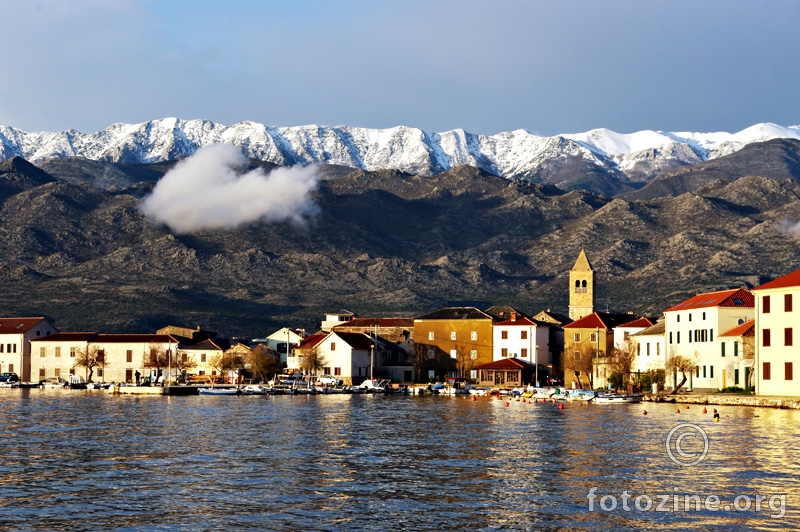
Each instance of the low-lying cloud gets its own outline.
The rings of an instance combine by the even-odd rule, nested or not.
[[[196,153],[179,163],[159,180],[150,196],[146,197],[140,208],[144,215],[152,221],[165,224],[175,233],[185,233],[205,229],[231,229],[255,221],[301,221],[316,213],[317,209],[309,195],[317,186],[318,176],[316,167],[277,168],[268,173],[261,169],[256,169],[243,173],[235,169],[245,167],[247,161],[241,150],[231,145],[218,144],[199,149]]]
[[[800,239],[800,222],[793,223],[786,220],[782,221],[782,229],[791,236],[795,238]]]

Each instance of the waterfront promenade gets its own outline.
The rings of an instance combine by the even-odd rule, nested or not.
[[[789,409],[800,409],[800,397],[751,395],[731,393],[685,393],[673,395],[665,393],[645,394],[643,400],[648,402],[690,404],[713,405],[763,407]]]

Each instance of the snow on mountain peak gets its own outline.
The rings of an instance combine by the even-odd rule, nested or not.
[[[368,170],[393,169],[424,175],[430,175],[466,164],[476,166],[488,172],[509,178],[533,175],[544,166],[554,164],[566,157],[580,157],[591,163],[620,170],[633,179],[645,178],[656,169],[695,162],[731,153],[750,143],[779,138],[800,139],[800,126],[785,127],[772,123],[757,124],[736,133],[669,132],[646,130],[624,134],[601,128],[581,133],[541,137],[521,129],[488,136],[471,133],[461,129],[431,134],[417,128],[401,126],[385,129],[309,125],[293,127],[275,127],[249,121],[228,126],[201,119],[184,120],[172,116],[138,124],[116,123],[101,131],[86,134],[75,131],[54,132],[28,132],[0,125],[0,159],[20,156],[34,163],[48,158],[78,156],[99,160],[133,163],[148,163],[187,157],[202,147],[220,143],[239,146],[246,156],[282,165],[335,164]]]

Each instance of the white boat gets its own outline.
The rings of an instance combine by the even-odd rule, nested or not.
[[[643,394],[633,394],[629,395],[613,394],[604,393],[602,394],[598,394],[592,401],[598,404],[637,403],[642,402]]]
[[[380,381],[376,379],[367,379],[359,385],[353,388],[353,391],[356,393],[362,392],[363,393],[386,393],[386,381]]]
[[[577,389],[575,390],[569,390],[567,400],[570,401],[589,401],[594,400],[598,393],[593,390],[587,390]]]
[[[271,391],[267,387],[260,385],[246,385],[241,391],[242,394],[247,395],[267,395]]]
[[[239,395],[241,391],[237,388],[225,387],[203,387],[198,389],[198,393],[201,395]]]

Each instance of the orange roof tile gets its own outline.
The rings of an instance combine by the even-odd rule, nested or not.
[[[695,309],[719,307],[741,307],[746,308],[755,306],[755,300],[752,292],[746,289],[741,288],[704,293],[696,295],[684,301],[665,310],[665,312]]]
[[[800,269],[795,271],[754,288],[755,291],[779,288],[800,287]]]
[[[755,320],[749,320],[744,323],[739,325],[725,332],[718,335],[720,337],[742,337],[744,336],[751,337],[755,335]]]

